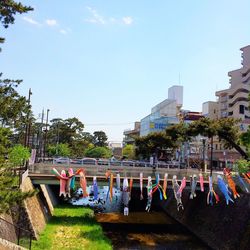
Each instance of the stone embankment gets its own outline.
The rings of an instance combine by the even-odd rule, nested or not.
[[[207,205],[206,201],[207,197],[207,192],[203,193],[199,191],[197,193],[197,197],[192,200],[189,197],[189,192],[184,190],[182,200],[183,200],[184,210],[177,211],[176,201],[173,195],[173,190],[168,190],[168,199],[159,203],[166,213],[179,222],[214,249],[222,250],[231,249],[249,249],[250,243],[250,194],[241,194],[241,197],[233,201],[235,202],[227,205],[221,193],[217,192],[220,196],[220,200],[218,204],[214,204],[213,206]]]
[[[0,239],[0,249],[3,250],[26,250],[26,249],[11,242],[3,239],[1,237]]]

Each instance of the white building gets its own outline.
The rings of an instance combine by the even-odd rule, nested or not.
[[[179,118],[180,108],[182,107],[183,101],[183,86],[178,86],[177,85],[170,87],[168,90],[168,99],[166,99],[155,106],[151,109],[151,113],[147,116],[142,119],[141,122],[140,132],[140,136],[145,136],[150,133],[152,132],[156,132],[163,131],[167,126],[178,123],[179,122]]]

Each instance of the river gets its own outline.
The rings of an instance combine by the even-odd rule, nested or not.
[[[113,249],[121,250],[129,249],[133,250],[146,249],[157,249],[161,250],[169,249],[173,250],[198,249],[209,249],[206,245],[188,231],[181,225],[162,212],[155,211],[150,213],[144,212],[133,212],[126,216],[120,213],[114,213],[96,214],[97,221],[101,223],[106,236],[112,241]]]

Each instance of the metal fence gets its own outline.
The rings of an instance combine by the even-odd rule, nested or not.
[[[159,174],[161,179],[165,178],[164,177],[165,173],[168,173],[168,179],[172,179],[173,175],[177,175],[177,179],[181,180],[184,176],[187,177],[194,174],[198,174],[201,172],[197,169],[190,169],[170,168],[168,167],[164,168],[156,167],[155,169],[151,167],[137,167],[125,166],[101,165],[103,166],[97,165],[87,165],[83,166],[79,165],[55,164],[35,164],[34,166],[30,166],[29,174],[35,174],[42,175],[39,177],[43,178],[44,174],[45,176],[54,175],[51,169],[56,168],[60,172],[63,170],[67,170],[70,166],[75,171],[80,168],[84,168],[86,176],[104,177],[106,172],[108,170],[114,173],[120,173],[121,178],[126,177],[131,177],[139,179],[140,173],[143,172],[143,177],[146,178],[150,176],[154,178],[155,174]]]
[[[21,246],[27,249],[31,249],[33,235],[32,232],[29,231],[11,223],[6,220],[2,218],[0,218],[0,238],[1,238],[8,241],[20,246]]]

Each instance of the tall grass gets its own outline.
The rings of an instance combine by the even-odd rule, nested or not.
[[[83,250],[81,249],[102,250],[107,250],[112,249],[112,246],[110,240],[104,236],[101,226],[95,220],[93,211],[88,208],[69,206],[61,206],[55,208],[53,217],[51,219],[48,223],[43,233],[40,236],[40,240],[32,242],[32,249],[38,250],[43,249],[54,249],[52,250],[60,249]]]

